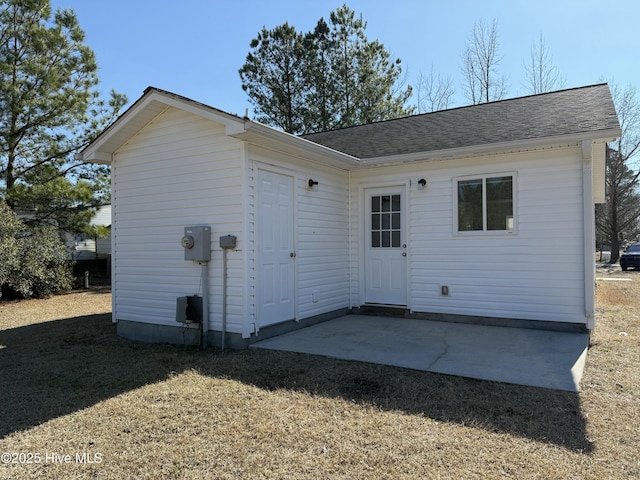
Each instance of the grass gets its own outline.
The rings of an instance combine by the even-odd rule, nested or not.
[[[480,381],[375,365],[282,352],[251,350],[220,353],[213,348],[203,352],[191,347],[138,344],[117,337],[110,321],[110,293],[102,291],[77,292],[44,300],[0,303],[0,451],[24,455],[14,458],[34,463],[0,463],[0,478],[120,478],[233,479],[240,478],[327,479],[453,479],[466,478],[607,479],[640,478],[640,272],[610,274],[632,282],[599,282],[597,319],[580,394]]]

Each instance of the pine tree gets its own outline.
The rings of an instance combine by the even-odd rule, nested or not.
[[[1,0],[0,5],[0,197],[12,209],[33,224],[45,223],[73,231],[82,230],[90,218],[88,211],[98,201],[93,193],[99,192],[104,186],[105,169],[77,162],[73,155],[90,141],[117,113],[126,102],[126,96],[113,92],[108,104],[99,98],[97,66],[94,54],[84,43],[84,35],[73,10],[57,10],[53,14],[48,0]]]
[[[330,36],[330,29],[325,20],[321,18],[312,32],[306,33],[304,43],[307,54],[304,73],[306,79],[307,91],[306,95],[307,113],[305,120],[305,131],[310,132],[324,131],[333,128],[335,121],[334,109],[338,101],[332,78],[332,72],[328,62],[332,51],[335,47],[335,42]]]
[[[302,133],[304,129],[307,90],[304,69],[306,54],[304,47],[303,36],[287,23],[268,31],[265,26],[250,45],[253,50],[247,55],[245,64],[239,71],[243,89],[248,95],[250,100],[256,108],[256,120],[276,127],[290,133]]]
[[[365,36],[366,22],[345,5],[330,13],[329,24],[321,17],[313,31],[303,35],[287,24],[272,30],[264,29],[250,44],[252,49],[240,71],[243,88],[256,108],[256,119],[291,133],[308,133],[394,118],[410,114],[413,110],[404,106],[411,93],[411,86],[405,89],[400,77],[402,71],[400,59],[394,60],[379,41],[370,42]]]

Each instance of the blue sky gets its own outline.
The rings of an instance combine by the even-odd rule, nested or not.
[[[251,105],[242,89],[238,72],[249,50],[249,43],[263,26],[271,28],[286,22],[305,32],[313,28],[320,17],[328,18],[329,12],[345,3],[368,22],[366,33],[369,40],[378,39],[394,57],[400,58],[409,83],[414,85],[420,72],[428,73],[432,65],[436,73],[452,77],[456,88],[453,106],[465,105],[460,64],[466,39],[477,21],[497,19],[502,58],[500,69],[508,78],[508,98],[526,95],[524,61],[528,58],[532,46],[542,34],[555,64],[566,78],[565,86],[569,88],[598,83],[601,79],[612,80],[621,87],[629,85],[640,87],[640,3],[636,0],[405,0],[352,0],[348,2],[320,0],[246,0],[239,2],[216,0],[51,0],[53,8],[73,8],[86,35],[86,42],[95,52],[99,66],[103,92],[107,92],[112,88],[127,95],[134,102],[148,85],[162,88],[241,116]]]

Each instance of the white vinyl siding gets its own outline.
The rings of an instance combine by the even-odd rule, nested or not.
[[[212,259],[209,265],[209,315],[211,329],[221,330],[222,255],[218,240],[219,236],[228,234],[237,235],[239,240],[238,251],[228,251],[228,278],[227,325],[230,332],[242,332],[246,306],[241,234],[243,230],[242,211],[241,170],[240,165],[242,143],[225,135],[223,126],[177,109],[169,108],[156,118],[117,152],[112,172],[114,221],[112,229],[114,256],[113,270],[115,294],[114,315],[115,319],[178,326],[175,320],[175,303],[178,296],[202,294],[200,282],[201,266],[186,260],[180,242],[185,225],[208,225],[212,226]]]
[[[238,236],[238,248],[228,252],[227,330],[247,338],[256,330],[256,180],[258,168],[273,169],[294,178],[293,200],[295,260],[295,317],[299,320],[363,303],[364,192],[371,188],[406,185],[407,299],[411,311],[493,317],[585,323],[582,182],[582,158],[580,148],[571,147],[546,150],[372,168],[340,169],[296,156],[248,144],[228,136],[223,125],[170,106],[115,152],[112,173],[114,220],[112,227],[114,306],[114,319],[175,326],[175,303],[178,296],[201,294],[200,266],[185,260],[180,241],[185,225],[210,225],[212,229],[212,258],[209,269],[210,330],[222,329],[222,253],[217,239],[226,234]],[[495,232],[491,235],[456,235],[456,179],[500,176],[506,173],[514,178],[514,215],[517,233]],[[319,183],[313,190],[305,188],[310,177]],[[419,178],[429,179],[426,188],[418,189]],[[442,285],[449,286],[450,296],[441,296]]]
[[[297,243],[296,250],[298,297],[298,317],[302,319],[349,306],[349,286],[348,223],[348,178],[346,172],[326,170],[316,176],[321,182],[317,191],[307,191],[304,183],[305,177],[299,177],[297,187],[298,194],[297,217]]]
[[[510,154],[433,163],[419,163],[409,166],[362,170],[352,173],[352,218],[360,218],[362,212],[357,185],[390,185],[398,179],[410,179],[412,183],[408,207],[409,305],[413,311],[464,315],[584,323],[583,221],[581,173],[582,169],[580,149],[565,148],[541,152]],[[452,185],[459,177],[491,175],[496,172],[513,172],[517,177],[517,187],[514,191],[514,215],[518,220],[518,234],[468,236],[455,234],[455,198],[452,194]],[[351,239],[354,263],[353,267],[352,304],[361,304],[359,277],[362,239],[360,228],[353,228]],[[417,188],[417,179],[429,178],[428,187],[421,190]],[[441,285],[449,286],[450,296],[441,296]]]

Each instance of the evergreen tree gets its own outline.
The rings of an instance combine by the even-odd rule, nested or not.
[[[10,208],[33,224],[46,223],[65,230],[78,231],[88,224],[91,214],[87,211],[100,201],[94,194],[104,191],[104,179],[108,172],[105,168],[84,164],[75,160],[74,154],[84,146],[108,123],[113,120],[120,109],[126,102],[126,97],[112,91],[108,104],[99,98],[97,66],[93,52],[84,43],[84,35],[73,10],[57,10],[53,14],[48,0],[0,0],[0,196]]]
[[[251,43],[252,49],[240,71],[243,88],[256,108],[256,119],[294,134],[309,133],[409,115],[413,110],[403,106],[411,94],[411,87],[404,88],[400,78],[402,70],[400,59],[394,60],[379,41],[370,42],[365,35],[366,23],[345,5],[330,13],[329,24],[321,17],[313,31],[303,35],[287,24],[272,30],[264,29]]]
[[[253,50],[247,55],[245,64],[239,71],[243,89],[256,109],[256,120],[276,127],[290,133],[301,133],[304,129],[307,90],[304,69],[306,54],[303,37],[293,27],[285,23],[269,31],[264,27],[250,45]]]
[[[304,46],[307,53],[304,72],[306,80],[307,90],[306,96],[307,112],[305,120],[305,127],[308,132],[315,132],[329,130],[335,125],[334,110],[337,101],[337,97],[332,78],[332,72],[328,62],[332,51],[335,47],[335,42],[330,36],[330,29],[325,20],[321,18],[312,32],[306,33]]]
[[[333,41],[334,47],[331,51],[328,61],[333,87],[336,93],[335,117],[336,127],[345,127],[359,123],[357,119],[357,92],[359,85],[359,77],[368,75],[362,70],[369,69],[370,65],[360,63],[367,42],[364,32],[366,25],[361,16],[355,18],[355,13],[345,5],[330,13],[330,20],[331,28],[330,35]]]
[[[396,89],[402,72],[400,59],[392,60],[389,53],[379,41],[370,42],[364,33],[367,25],[360,14],[357,18],[354,11],[345,5],[330,13],[331,35],[333,45],[329,62],[329,66],[337,99],[334,127],[343,127],[405,116],[414,111],[403,106],[411,94],[411,86],[402,92],[401,86]]]
[[[15,213],[0,199],[0,297],[7,294],[13,297],[39,297],[70,289],[72,280],[70,264],[67,258],[66,248],[55,227],[41,226],[29,229],[19,220]]]

